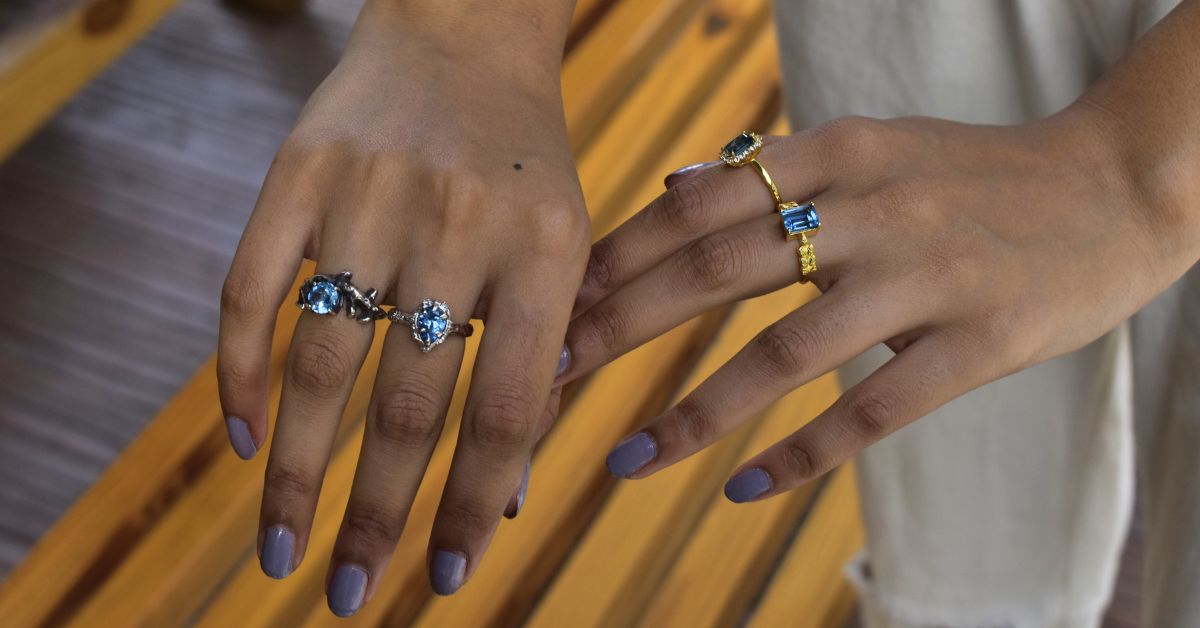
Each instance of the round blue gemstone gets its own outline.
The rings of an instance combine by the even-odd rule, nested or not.
[[[338,289],[332,282],[323,280],[312,281],[305,294],[305,301],[311,311],[317,314],[326,315],[336,311],[341,301],[341,295]]]
[[[431,346],[443,338],[447,332],[449,320],[449,314],[446,308],[436,304],[422,305],[415,315],[416,328],[415,330],[422,344],[426,346]]]

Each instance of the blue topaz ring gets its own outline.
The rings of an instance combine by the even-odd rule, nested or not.
[[[374,288],[363,292],[351,283],[352,273],[347,270],[336,275],[316,274],[306,279],[300,288],[297,304],[300,308],[324,316],[336,315],[344,310],[350,318],[362,322],[371,322],[385,318],[387,313],[375,303],[377,292]]]
[[[422,352],[427,352],[444,341],[448,335],[472,336],[474,329],[470,323],[456,323],[451,320],[450,307],[444,302],[426,298],[415,312],[408,313],[396,308],[386,315],[392,322],[411,326],[413,339],[419,344]]]
[[[777,186],[768,172],[756,158],[762,150],[763,142],[760,135],[747,131],[739,134],[723,147],[720,154],[721,161],[735,168],[750,165],[756,169],[767,186],[776,205],[786,238],[799,240],[797,254],[800,266],[800,283],[806,282],[808,274],[817,270],[814,248],[808,237],[817,234],[820,228],[820,220],[814,203],[810,202],[800,203],[783,201]]]
[[[756,170],[768,188],[777,207],[783,203],[778,188],[769,173],[761,163],[756,159],[763,147],[763,138],[754,132],[744,131],[734,138],[723,147],[719,156],[724,163],[732,167],[738,168],[750,165]]]

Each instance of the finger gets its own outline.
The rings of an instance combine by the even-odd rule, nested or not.
[[[284,196],[275,192],[276,187],[268,180],[257,208],[246,226],[222,290],[216,374],[219,394],[230,442],[237,455],[243,459],[253,458],[267,436],[269,358],[277,312],[291,285],[299,267],[309,233],[292,215],[273,210],[284,202]]]
[[[336,615],[345,617],[354,614],[372,595],[391,558],[444,423],[464,354],[464,338],[452,335],[425,353],[414,339],[411,325],[393,322],[388,331],[366,421],[366,428],[351,493],[330,562],[326,602]],[[443,300],[449,308],[451,321],[466,322],[475,306],[480,284],[442,275],[438,269],[404,263],[395,291],[397,308],[414,314],[425,298]],[[424,292],[430,286],[451,287],[449,292],[435,294]],[[444,268],[462,268],[464,264],[450,263]],[[409,259],[423,259],[420,254]]]
[[[578,314],[692,241],[752,218],[771,214],[775,209],[774,199],[753,166],[736,168],[723,165],[703,169],[681,178],[675,178],[669,188],[646,207],[593,246],[574,310]],[[809,200],[829,185],[833,172],[827,161],[818,157],[826,153],[827,134],[813,130],[786,137],[769,138],[758,160],[771,174],[785,200]]]
[[[306,311],[298,321],[286,364],[278,418],[266,471],[260,519],[260,562],[264,572],[275,578],[285,577],[298,565],[303,556],[320,487],[338,425],[355,379],[372,340],[375,324],[359,322],[341,313],[322,316]],[[318,272],[331,275],[357,266],[366,272],[352,276],[353,283],[365,292],[373,286],[386,285],[387,273],[373,269],[358,255],[335,255],[318,263]]]
[[[477,566],[512,495],[525,470],[534,444],[544,431],[542,420],[560,353],[570,306],[569,299],[560,297],[572,292],[560,268],[541,272],[515,272],[497,282],[473,376],[464,419],[446,488],[436,517],[430,544],[430,578],[435,593],[448,596],[461,586]]]
[[[763,499],[792,489],[829,471],[867,446],[988,380],[953,344],[941,338],[926,337],[910,345],[865,380],[849,390],[832,406],[806,426],[742,465],[726,484],[725,493],[730,500],[738,503]]]
[[[520,484],[505,510],[504,516],[509,519],[514,519],[519,514],[523,507],[528,489],[531,470],[531,461],[527,461],[524,475]],[[542,418],[540,434],[538,440],[547,432],[557,418],[562,392],[562,387],[555,387],[551,392]]]
[[[659,264],[651,268],[575,318],[569,326],[566,340],[570,361],[565,373],[556,381],[564,383],[601,366],[714,306],[767,293],[794,283],[800,276],[796,242],[785,239],[779,216],[766,214],[691,242]],[[851,244],[840,240],[847,232],[835,230],[820,242],[821,272],[827,273],[837,268]],[[821,202],[822,210],[828,212],[831,204],[835,214],[837,203]]]
[[[832,370],[872,346],[911,327],[915,318],[913,306],[905,305],[904,290],[891,285],[870,289],[845,282],[764,330],[756,338],[681,401],[631,437],[622,441],[607,457],[608,470],[618,477],[644,477],[701,450],[761,411],[784,394]]]

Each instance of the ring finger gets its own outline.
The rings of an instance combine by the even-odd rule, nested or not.
[[[328,603],[334,613],[344,617],[353,614],[369,599],[393,552],[443,426],[464,352],[463,338],[449,334],[443,343],[423,353],[408,324],[394,322],[389,329],[367,419],[366,430],[350,497],[330,564]],[[412,314],[426,297],[446,302],[455,323],[468,321],[481,286],[476,283],[441,275],[438,270],[407,263],[397,287],[397,309]],[[449,268],[467,268],[469,264],[450,264]]]

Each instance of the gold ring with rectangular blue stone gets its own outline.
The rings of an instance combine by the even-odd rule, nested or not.
[[[786,237],[790,239],[799,239],[800,243],[797,250],[801,273],[800,283],[807,282],[807,275],[817,269],[815,253],[812,243],[808,239],[808,235],[816,235],[820,228],[820,220],[814,203],[784,202],[773,179],[763,165],[756,159],[763,147],[762,136],[746,130],[728,142],[721,150],[720,159],[729,166],[738,168],[750,165],[754,167],[766,185],[776,205]]]

